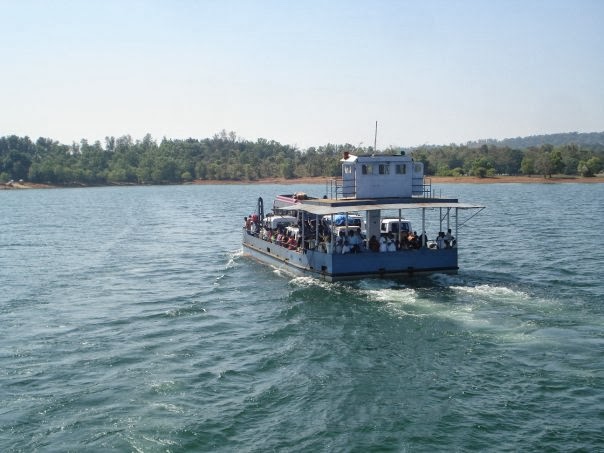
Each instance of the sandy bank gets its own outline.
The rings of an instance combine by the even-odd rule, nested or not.
[[[426,180],[430,180],[432,184],[445,183],[460,183],[483,184],[506,183],[537,183],[541,184],[545,183],[549,184],[554,183],[604,183],[604,176],[588,178],[578,177],[560,177],[544,178],[540,176],[499,176],[482,178],[470,176],[450,177],[446,177],[428,176]],[[196,180],[190,184],[283,184],[287,185],[304,184],[324,184],[330,179],[323,177],[307,177],[305,178],[286,179],[284,178],[269,178],[252,181],[226,181],[204,180]]]
[[[459,183],[482,184],[507,183],[532,183],[545,184],[568,183],[604,183],[604,176],[600,175],[592,178],[574,177],[561,177],[555,176],[551,178],[544,178],[540,176],[500,176],[481,178],[468,176],[452,177],[440,177],[434,176],[426,178],[433,184],[452,184]],[[324,184],[331,178],[319,177],[307,177],[305,178],[286,179],[284,178],[267,178],[259,180],[249,181],[202,180],[197,180],[185,184],[202,185],[230,185],[275,184],[289,185],[312,184]],[[0,184],[0,190],[29,189],[40,189],[66,187],[75,187],[25,182],[12,182],[14,183]],[[111,184],[107,186],[119,185],[120,184]],[[133,184],[126,184],[129,186]]]
[[[24,182],[15,182],[11,183],[6,183],[4,184],[0,183],[0,190],[28,189],[54,188],[59,186],[52,186],[54,185],[36,183]]]

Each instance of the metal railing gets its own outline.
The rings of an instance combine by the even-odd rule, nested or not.
[[[345,189],[352,189],[353,196],[356,196],[354,185],[350,186],[344,186],[343,179],[341,178],[332,178],[327,181],[326,193],[330,199],[339,199],[344,197]]]
[[[326,181],[326,194],[328,198],[335,199],[344,198],[344,193],[349,194],[349,197],[356,198],[356,187],[354,181],[347,181],[345,186],[344,180],[341,178],[332,178]],[[412,180],[412,195],[419,195],[425,198],[432,198],[435,196],[432,192],[432,186],[431,179],[424,177],[421,181],[421,183],[416,180]]]
[[[429,178],[424,177],[423,180],[422,189],[423,197],[430,198],[434,196],[432,192],[432,188],[431,179]]]

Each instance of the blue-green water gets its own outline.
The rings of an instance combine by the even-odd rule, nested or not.
[[[604,451],[604,213],[604,185],[497,184],[493,185],[442,185],[443,192],[489,208],[469,222],[460,235],[460,274],[411,280],[384,280],[331,284],[284,275],[241,256],[240,227],[260,194],[266,200],[293,188],[275,185],[146,187],[13,191],[0,191],[0,451],[264,452],[269,451]],[[321,185],[294,188],[321,196]]]

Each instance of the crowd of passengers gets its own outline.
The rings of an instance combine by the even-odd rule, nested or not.
[[[340,229],[334,244],[334,253],[358,253],[367,251],[374,252],[393,252],[401,250],[409,250],[427,247],[434,249],[443,249],[455,247],[455,239],[449,228],[446,233],[440,231],[434,241],[429,241],[425,232],[421,236],[414,231],[403,231],[398,235],[392,234],[382,235],[379,239],[374,235],[368,240],[362,236],[359,229]],[[264,240],[290,249],[299,251],[320,246],[324,247],[329,241],[331,230],[327,225],[319,223],[319,236],[323,241],[319,244],[313,244],[316,236],[316,228],[313,221],[308,221],[303,231],[300,221],[298,225],[299,236],[282,225],[272,230],[268,224],[261,225],[256,215],[244,218],[244,225],[248,233],[257,236]],[[301,234],[304,230],[304,241]]]

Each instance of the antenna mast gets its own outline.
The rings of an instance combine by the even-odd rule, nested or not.
[[[378,152],[377,151],[377,133],[378,123],[376,120],[375,128],[374,145],[374,153]]]

